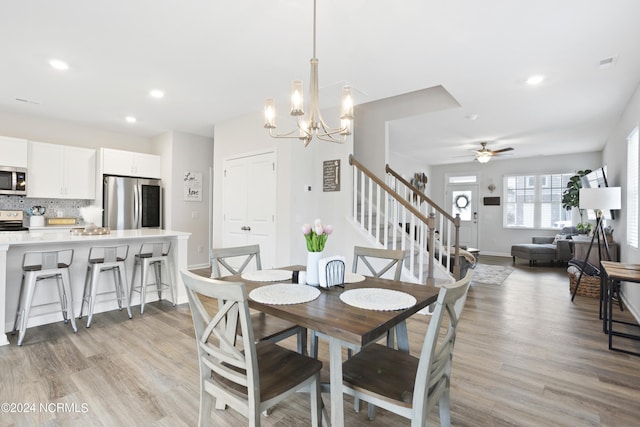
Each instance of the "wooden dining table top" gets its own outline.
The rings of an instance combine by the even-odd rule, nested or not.
[[[305,303],[280,305],[260,303],[249,298],[249,307],[292,322],[298,325],[339,339],[346,342],[363,346],[377,339],[383,334],[396,325],[437,300],[439,288],[429,285],[424,285],[365,276],[365,280],[357,283],[344,284],[344,287],[320,288],[320,297]],[[404,292],[415,297],[417,302],[414,306],[406,309],[391,311],[380,311],[356,308],[345,303],[339,298],[343,291],[358,288],[374,288],[389,289]],[[276,283],[291,283],[291,279],[287,281],[269,282],[250,281],[242,278],[240,274],[226,277],[222,280],[245,283],[247,295],[254,289]],[[278,270],[304,271],[306,267],[299,265],[278,268]]]

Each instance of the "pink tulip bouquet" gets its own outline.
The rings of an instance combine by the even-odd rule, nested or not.
[[[327,238],[332,232],[334,228],[330,225],[323,225],[320,219],[315,219],[313,227],[307,223],[302,226],[302,230],[306,240],[307,250],[310,252],[323,252]]]

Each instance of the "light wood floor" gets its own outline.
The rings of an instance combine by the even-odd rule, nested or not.
[[[566,268],[541,264],[532,268],[525,262],[517,262],[514,273],[501,285],[476,285],[471,288],[459,330],[453,362],[452,391],[452,423],[458,426],[625,426],[640,425],[640,357],[609,351],[598,315],[597,300],[578,296],[573,304],[570,300]],[[198,398],[196,353],[188,305],[173,307],[166,302],[147,304],[142,317],[137,306],[131,321],[123,311],[97,314],[90,329],[85,329],[83,320],[77,334],[73,334],[69,325],[61,323],[29,329],[22,348],[15,345],[16,337],[10,336],[11,346],[0,347],[0,401],[17,404],[10,409],[23,409],[20,404],[33,413],[7,413],[5,405],[0,414],[0,426],[121,426],[193,426],[197,424]],[[270,416],[261,418],[264,426],[290,426],[309,425],[309,405],[307,395],[300,393],[274,409]],[[375,422],[367,421],[366,410],[355,413],[349,398],[345,404],[347,426],[409,425],[404,419],[378,409]],[[418,351],[429,317],[417,315],[409,321],[412,349]],[[212,412],[212,425],[246,425],[246,420],[232,410]],[[480,262],[512,266],[511,259],[485,257]],[[320,357],[326,359],[328,347],[321,342]],[[437,424],[437,413],[429,418]],[[293,339],[285,344],[295,346]]]

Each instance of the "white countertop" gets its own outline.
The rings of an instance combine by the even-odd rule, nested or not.
[[[74,228],[83,227],[80,225],[48,225],[44,226],[28,226],[29,231],[54,231],[52,232],[63,230],[71,230],[69,229]]]
[[[177,231],[154,229],[116,230],[111,230],[110,234],[102,235],[94,235],[84,236],[72,235],[69,229],[53,230],[47,229],[46,231],[42,230],[35,230],[15,232],[4,232],[0,233],[0,245],[8,245],[12,246],[27,245],[34,245],[46,243],[55,243],[90,242],[129,239],[135,240],[148,238],[161,237],[178,237],[183,236],[188,237],[191,233]]]

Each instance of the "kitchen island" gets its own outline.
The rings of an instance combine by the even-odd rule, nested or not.
[[[68,230],[44,230],[0,233],[0,313],[0,317],[4,322],[4,333],[0,333],[0,346],[9,344],[6,333],[12,331],[17,308],[22,273],[21,266],[24,252],[74,249],[74,257],[70,270],[74,315],[79,315],[84,285],[89,249],[94,246],[129,245],[129,252],[126,264],[127,270],[127,289],[131,285],[134,257],[143,242],[170,241],[172,245],[170,254],[173,267],[173,280],[177,285],[176,303],[187,302],[184,286],[180,278],[179,270],[187,267],[187,244],[190,233],[176,231],[152,229],[138,229],[134,230],[112,230],[110,234],[98,235],[74,235]],[[57,289],[54,285],[49,287],[40,286],[34,299],[34,305],[50,302],[58,301]],[[29,321],[29,327],[61,321],[63,316],[60,312],[40,315],[34,310]],[[94,313],[117,309],[116,300],[95,304]],[[140,303],[139,294],[134,294],[131,303],[132,307]],[[157,299],[157,294],[150,291],[147,295],[147,302]],[[106,285],[112,280],[109,274],[104,274],[102,280]],[[163,298],[170,298],[170,292],[163,292]],[[140,315],[138,310],[133,310],[134,318]],[[50,306],[46,311],[52,311]]]

